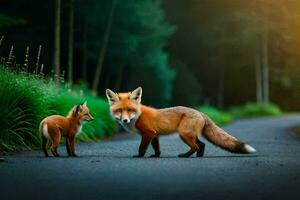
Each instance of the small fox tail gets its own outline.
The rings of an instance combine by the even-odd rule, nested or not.
[[[48,157],[47,147],[48,145],[48,139],[45,134],[46,134],[46,131],[48,135],[48,129],[47,124],[43,123],[40,123],[39,130],[40,135],[41,139],[41,143],[42,149],[46,157]]]
[[[207,115],[203,114],[203,115],[205,119],[205,126],[203,131],[203,135],[207,140],[225,150],[229,151],[233,153],[253,153],[257,151],[251,146],[240,141],[236,138],[232,136],[216,125]]]

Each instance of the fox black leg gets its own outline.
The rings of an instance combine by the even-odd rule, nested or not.
[[[178,157],[189,157],[196,152],[199,148],[196,142],[196,136],[194,139],[188,136],[190,135],[194,135],[192,134],[184,134],[184,132],[181,132],[183,133],[179,133],[181,134],[179,135],[182,140],[190,147],[190,150],[188,152],[184,153],[178,155]]]
[[[188,152],[184,153],[178,155],[178,157],[185,157],[185,158],[189,157],[197,151],[197,149],[190,149]]]
[[[42,136],[41,140],[42,138],[42,147],[45,157],[49,157],[48,150],[47,152],[48,143],[48,139],[43,136]]]
[[[149,157],[160,157],[160,150],[159,141],[158,137],[156,137],[152,139],[151,144],[155,152],[154,154]]]
[[[51,148],[51,151],[54,157],[59,157],[60,156],[57,152],[57,148]]]
[[[153,138],[153,136],[151,135],[146,134],[142,136],[142,138],[139,148],[139,154],[137,155],[132,156],[134,157],[143,157],[145,154],[148,147],[150,143]]]
[[[70,144],[70,139],[68,138],[66,138],[66,147],[68,155],[68,156],[72,156]]]
[[[74,137],[70,137],[69,140],[70,146],[71,156],[74,157],[78,157],[76,153],[75,152],[75,137],[73,136]]]
[[[196,142],[199,148],[197,151],[197,157],[203,157],[205,149],[205,143],[201,142],[197,137]]]

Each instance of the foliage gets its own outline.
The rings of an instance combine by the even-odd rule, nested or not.
[[[242,106],[236,106],[229,109],[229,111],[235,118],[248,117],[267,116],[274,116],[282,114],[280,108],[276,105],[271,103],[267,104],[250,102]]]
[[[221,111],[216,108],[212,106],[206,105],[198,107],[197,109],[202,112],[208,115],[214,121],[219,125],[223,125],[228,123],[236,119],[252,117],[269,116],[276,116],[281,114],[282,113],[280,109],[277,105],[273,104],[260,104],[252,102],[249,102],[244,105],[236,106],[231,108],[227,111]]]
[[[44,81],[36,75],[31,75],[20,72],[14,72],[0,65],[0,97],[1,95],[0,104],[0,130],[0,151],[10,151],[22,148],[34,148],[39,146],[40,142],[38,131],[38,127],[41,120],[47,116],[53,114],[57,114],[66,115],[71,108],[76,104],[82,103],[84,100],[88,100],[88,106],[95,118],[94,121],[85,125],[82,132],[77,139],[81,140],[92,140],[99,139],[116,131],[115,122],[110,118],[108,110],[108,105],[106,101],[102,99],[94,97],[88,93],[88,91],[83,88],[79,89],[80,88],[69,89],[65,87],[61,88],[56,87],[52,81]]]
[[[0,70],[0,94],[1,98],[0,109],[1,116],[0,121],[0,150],[14,150],[19,147],[31,147],[39,145],[39,139],[37,133],[37,124],[43,115],[45,115],[43,107],[45,99],[41,97],[46,95],[38,80],[33,77],[30,78],[24,75],[12,73],[1,67]]]
[[[26,22],[24,19],[20,18],[14,18],[6,15],[0,14],[0,28],[3,27],[7,27],[19,25],[23,25],[27,23]]]
[[[112,29],[109,39],[108,49],[105,58],[104,72],[105,76],[114,76],[114,82],[108,83],[104,78],[100,79],[100,88],[102,92],[107,87],[117,90],[125,90],[132,89],[140,85],[144,87],[146,91],[151,91],[155,90],[160,91],[160,97],[155,99],[151,93],[144,93],[144,98],[157,105],[164,105],[171,100],[172,94],[172,82],[175,76],[175,71],[171,69],[168,63],[168,54],[164,49],[170,36],[174,33],[175,27],[168,24],[165,20],[165,12],[161,9],[159,0],[143,0],[139,1],[133,0],[115,0],[116,4],[113,20]],[[86,15],[86,22],[89,28],[89,48],[88,53],[90,58],[93,62],[97,61],[100,49],[103,44],[103,35],[112,6],[112,0],[97,1],[89,0],[87,5],[85,1],[81,1],[83,9],[78,10],[78,14],[84,18]],[[120,86],[115,86],[116,82],[120,82]],[[120,73],[123,69],[124,73]]]
[[[218,110],[218,109],[212,106],[206,105],[196,108],[200,111],[208,115],[215,123],[219,125],[223,125],[228,123],[232,121],[233,120],[233,116],[230,113]]]
[[[167,14],[167,20],[178,27],[176,32],[171,39],[168,48],[172,63],[179,59],[194,73],[202,87],[204,95],[210,99],[204,99],[213,105],[217,104],[217,98],[219,94],[217,91],[220,86],[224,87],[224,97],[226,106],[241,104],[242,102],[255,100],[256,96],[256,83],[255,68],[258,62],[262,62],[262,59],[268,60],[269,67],[270,87],[270,100],[286,110],[299,110],[300,106],[299,80],[300,72],[299,68],[300,58],[300,44],[299,40],[300,26],[300,15],[298,15],[300,8],[300,1],[286,1],[282,0],[270,1],[263,1],[259,0],[245,1],[228,0],[224,1],[213,0],[207,1],[196,1],[164,0],[163,6]],[[267,33],[267,37],[268,52],[268,56],[261,51],[264,33]],[[223,70],[224,81],[219,77]],[[286,94],[290,97],[288,101],[286,99]],[[180,10],[184,12],[177,12]]]
[[[177,63],[172,63],[172,66],[174,66],[176,70],[176,76],[173,82],[173,88],[174,88],[172,96],[172,105],[187,105],[192,106],[199,105],[199,101],[200,103],[202,99],[202,89],[194,73],[185,65],[180,62],[175,62]],[[183,88],[184,89],[179,89],[179,88]]]

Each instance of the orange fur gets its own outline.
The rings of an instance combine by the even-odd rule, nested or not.
[[[108,89],[106,92],[109,103],[112,116],[118,120],[124,128],[130,131],[137,132],[143,137],[139,149],[139,154],[136,156],[144,156],[148,146],[151,143],[155,151],[154,157],[160,156],[158,137],[160,135],[168,134],[178,132],[180,137],[191,149],[187,152],[178,156],[183,157],[188,157],[197,151],[197,156],[203,156],[205,144],[197,138],[201,134],[214,144],[226,150],[237,153],[246,153],[255,152],[255,149],[248,145],[243,143],[220,128],[206,115],[194,109],[182,106],[160,109],[152,108],[141,104],[142,89],[140,87],[131,92],[118,94]]]

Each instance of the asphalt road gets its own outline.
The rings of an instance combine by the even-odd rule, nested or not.
[[[265,118],[241,120],[223,128],[231,132],[241,140],[250,144],[258,150],[257,154],[245,155],[231,154],[209,144],[206,148],[205,156],[201,158],[177,158],[177,154],[184,152],[189,149],[180,140],[177,135],[162,137],[161,142],[162,158],[132,158],[131,156],[137,153],[139,141],[139,136],[135,135],[115,140],[104,141],[97,143],[81,144],[77,145],[77,153],[81,156],[77,158],[67,158],[64,146],[59,147],[59,151],[63,157],[57,158],[45,158],[41,151],[17,153],[6,158],[6,162],[0,162],[0,199],[50,199],[54,200],[67,199],[101,199],[105,200],[116,199],[146,200],[151,199],[183,199],[187,200],[220,199],[299,199],[300,193],[300,137],[291,131],[291,127],[300,123],[300,116],[294,115],[275,118]],[[153,149],[149,149],[147,156],[151,154]]]

